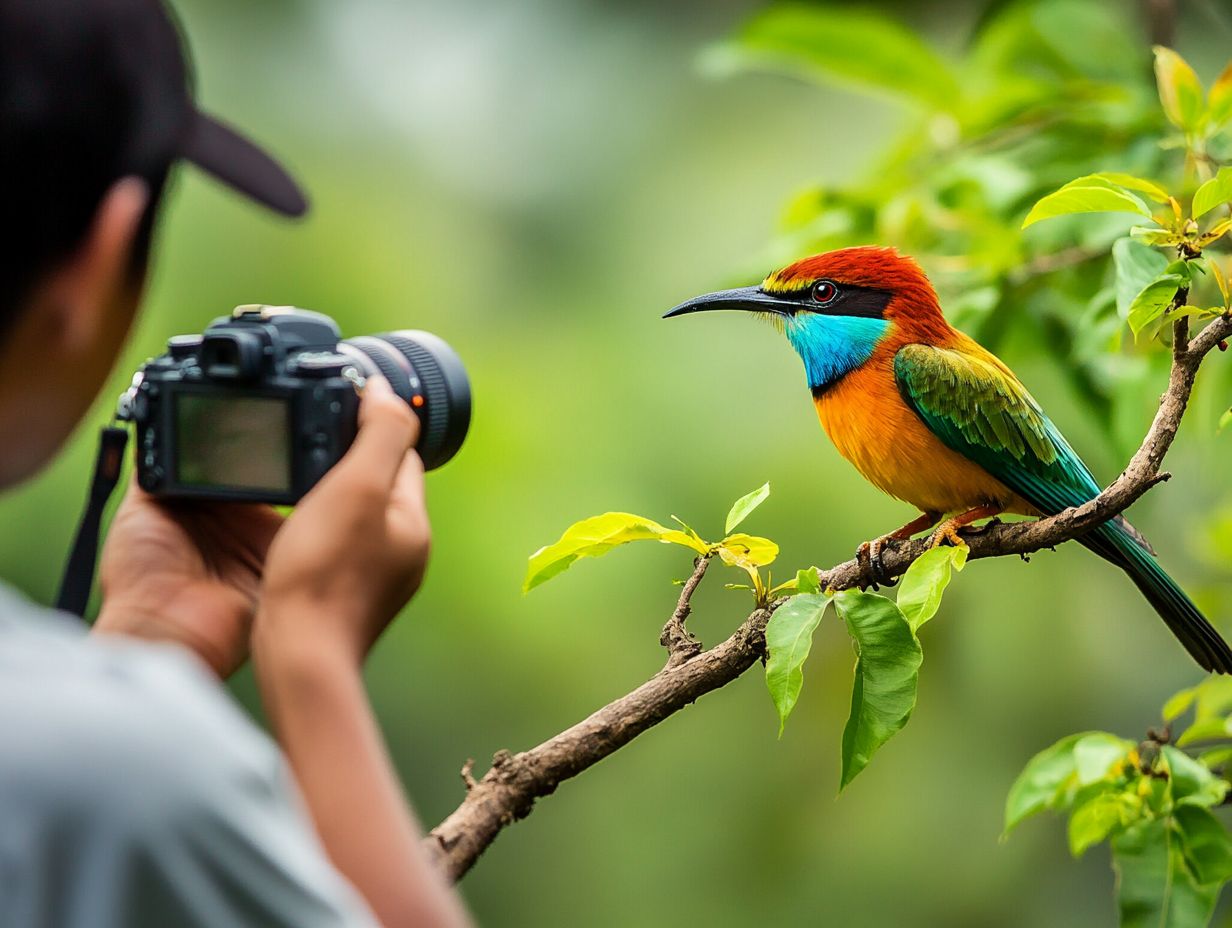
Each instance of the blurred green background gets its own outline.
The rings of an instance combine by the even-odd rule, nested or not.
[[[400,772],[428,827],[461,801],[461,762],[534,745],[636,685],[663,665],[657,636],[689,557],[674,546],[635,546],[577,568],[524,598],[519,591],[527,556],[577,518],[614,508],[685,520],[713,534],[732,499],[769,479],[774,494],[746,525],[782,545],[781,570],[834,563],[912,514],[864,483],[821,434],[795,357],[775,332],[732,314],[662,323],[660,313],[684,298],[768,270],[785,202],[800,189],[858,183],[917,114],[897,100],[764,72],[717,77],[698,57],[757,13],[757,3],[447,2],[178,0],[197,63],[200,99],[281,153],[309,188],[315,208],[301,225],[269,219],[199,174],[182,172],[167,203],[146,310],[92,421],[44,476],[0,500],[2,576],[49,602],[85,490],[94,431],[133,369],[174,333],[196,331],[239,302],[291,303],[336,315],[348,335],[408,326],[433,330],[457,347],[473,376],[476,418],[462,454],[428,481],[436,544],[427,585],[371,658],[368,681]],[[837,800],[839,734],[847,714],[853,656],[845,633],[830,621],[815,642],[801,701],[781,741],[759,670],[679,714],[552,796],[499,838],[461,887],[481,924],[631,926],[774,923],[876,926],[1080,926],[1115,922],[1106,847],[1071,861],[1060,821],[1039,820],[998,844],[1004,793],[1028,756],[1065,733],[1099,727],[1139,738],[1165,697],[1198,673],[1125,578],[1077,547],[970,566],[928,630],[919,704],[911,724]],[[1229,437],[1214,432],[1229,395],[1226,374],[1206,375],[1168,467],[1177,475],[1132,512],[1172,572],[1229,632],[1232,495],[1225,476]],[[1123,440],[1144,431],[1163,381],[1141,357],[1142,386],[1122,394],[1114,419],[1075,387],[1049,327],[1010,319],[982,336],[1016,369],[1102,480],[1111,479],[1126,460]],[[881,4],[949,57],[991,13],[982,2]],[[1176,44],[1208,80],[1222,67],[1232,35],[1221,2],[1182,4]],[[748,612],[747,594],[723,590],[716,575],[696,598],[692,627],[710,644],[725,636]],[[1149,40],[1137,3],[1098,3],[1141,59],[1130,63],[1149,82]],[[257,712],[250,676],[235,681],[238,695]]]

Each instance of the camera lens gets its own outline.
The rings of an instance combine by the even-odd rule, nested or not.
[[[409,404],[420,419],[421,429],[416,447],[427,471],[441,466],[456,454],[467,434],[471,415],[471,399],[469,382],[461,359],[446,342],[431,333],[417,330],[405,330],[396,332],[350,338],[339,343],[338,350],[353,358],[366,376],[379,373],[387,379],[396,393]]]

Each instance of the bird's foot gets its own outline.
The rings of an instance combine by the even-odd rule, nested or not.
[[[937,547],[944,542],[956,547],[966,544],[957,530],[963,525],[956,519],[949,519],[942,523],[935,531],[931,537],[929,544],[929,549]]]
[[[992,504],[976,507],[942,522],[931,536],[929,547],[934,548],[945,542],[955,547],[962,546],[965,542],[958,531],[979,519],[994,518],[1004,510]]]
[[[896,584],[897,577],[889,573],[884,565],[883,552],[888,547],[892,549],[899,539],[894,532],[869,541],[864,542],[857,548],[856,559],[867,582],[860,588],[865,589],[871,586],[875,590],[879,590],[881,585],[892,586]]]

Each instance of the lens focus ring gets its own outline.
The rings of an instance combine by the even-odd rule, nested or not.
[[[395,347],[408,359],[420,382],[425,401],[422,412],[426,413],[422,434],[419,444],[422,449],[425,462],[435,459],[442,449],[448,424],[449,394],[445,378],[435,358],[424,348],[409,338],[396,333],[382,333],[379,337]]]

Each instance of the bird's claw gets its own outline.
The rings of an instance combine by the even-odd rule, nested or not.
[[[883,536],[872,540],[863,542],[857,549],[856,558],[863,574],[869,581],[861,589],[870,587],[874,590],[879,590],[881,585],[892,586],[896,584],[898,578],[888,573],[882,555],[887,546],[893,547],[896,540],[890,536]]]
[[[947,520],[938,527],[932,536],[929,545],[930,549],[940,546],[943,542],[955,547],[962,547],[965,543],[958,531],[960,527],[954,520]]]

